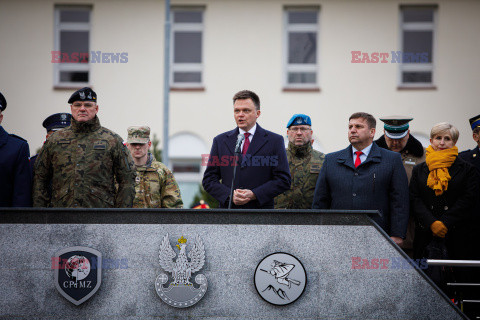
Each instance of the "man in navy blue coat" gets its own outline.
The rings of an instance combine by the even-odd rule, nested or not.
[[[373,218],[390,236],[399,246],[405,237],[409,215],[409,202],[408,179],[399,153],[394,152],[378,147],[373,141],[375,134],[376,119],[368,113],[359,112],[352,115],[349,120],[348,137],[351,145],[343,150],[328,154],[326,157],[318,178],[312,208],[317,209],[379,210],[381,216]]]
[[[29,147],[27,142],[23,139],[15,135],[7,133],[1,125],[0,126],[0,207],[30,207],[32,203],[31,195],[32,189],[32,181],[29,164]],[[0,92],[0,124],[3,119],[3,112],[6,108],[7,104],[6,100]]]
[[[230,200],[230,190],[233,177],[233,169],[236,164],[237,169],[232,200],[232,208],[248,209],[257,208],[274,208],[274,197],[284,192],[290,188],[291,180],[283,137],[260,127],[256,122],[260,114],[260,98],[253,92],[244,89],[233,96],[234,107],[234,117],[237,125],[236,129],[220,134],[214,138],[202,184],[205,190],[217,200],[221,208],[227,208]],[[234,153],[239,133],[245,137],[240,146],[241,153],[237,162],[234,157]]]

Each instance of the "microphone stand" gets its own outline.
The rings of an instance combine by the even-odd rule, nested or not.
[[[232,202],[233,196],[233,191],[234,183],[236,175],[237,165],[238,167],[238,161],[240,153],[240,149],[241,143],[244,139],[242,139],[243,137],[243,135],[238,139],[234,154],[234,163],[233,176],[231,185],[230,194],[229,200],[228,209],[231,209]]]

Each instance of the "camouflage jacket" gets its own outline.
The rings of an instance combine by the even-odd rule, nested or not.
[[[310,143],[302,146],[296,146],[290,142],[287,150],[287,156],[292,180],[291,189],[275,198],[275,209],[311,209],[317,180],[322,165],[324,161],[325,155],[322,153],[313,149]]]
[[[73,119],[71,125],[54,133],[46,142],[42,148],[35,163],[34,174],[33,200],[36,207],[89,207],[98,208],[131,207],[134,199],[134,167],[133,160],[128,150],[123,144],[120,136],[100,125],[99,119],[95,116],[92,120],[85,122],[78,122]],[[52,188],[51,198],[47,195],[50,183]]]
[[[183,204],[179,188],[172,173],[163,163],[156,161],[152,154],[148,154],[147,164],[143,166],[137,166],[136,171],[135,188],[136,194],[133,206],[135,208],[182,208]]]

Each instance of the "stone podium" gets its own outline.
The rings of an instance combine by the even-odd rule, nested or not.
[[[466,318],[421,271],[422,265],[409,262],[407,257],[369,217],[377,211],[287,210],[258,210],[78,209],[0,208],[0,275],[1,297],[0,318],[81,319],[91,318],[102,319],[344,319],[462,319]],[[162,240],[168,234],[172,243],[182,237],[193,240],[197,235],[202,239],[205,250],[205,263],[201,272],[208,279],[208,290],[199,302],[189,308],[175,308],[162,301],[155,291],[155,279],[163,272],[159,262],[159,252]],[[60,249],[82,246],[97,250],[102,254],[104,261],[101,287],[91,298],[77,306],[66,300],[55,288],[52,258]],[[259,262],[265,257],[276,252],[284,252],[292,255],[302,262],[307,275],[307,283],[303,294],[294,302],[284,306],[272,305],[261,298],[254,286],[254,273]]]

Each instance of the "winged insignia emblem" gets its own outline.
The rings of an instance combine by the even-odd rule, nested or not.
[[[177,247],[180,250],[177,257],[177,255],[171,246],[167,234],[164,238],[161,245],[159,257],[159,261],[162,268],[167,272],[171,272],[174,279],[173,284],[176,285],[182,284],[183,285],[193,285],[190,281],[192,274],[198,271],[203,267],[205,260],[205,251],[204,246],[200,238],[197,235],[193,246],[188,255],[190,261],[188,260],[186,252],[187,240],[182,236],[178,241]],[[172,260],[176,257],[176,261]]]
[[[178,240],[177,249],[178,247],[178,255],[170,243],[168,233],[162,240],[159,252],[159,262],[164,271],[171,274],[173,279],[167,287],[163,286],[169,281],[167,275],[161,274],[157,277],[156,284],[157,293],[163,301],[175,307],[185,307],[193,305],[201,299],[205,293],[207,288],[207,278],[202,274],[195,275],[195,284],[190,281],[193,274],[201,270],[205,262],[205,250],[203,242],[197,234],[190,250],[187,255],[187,240],[182,236]]]

